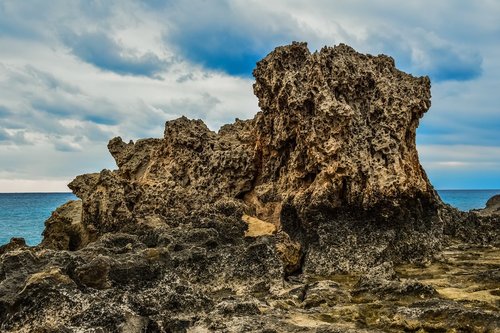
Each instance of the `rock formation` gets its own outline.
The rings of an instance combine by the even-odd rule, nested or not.
[[[438,257],[439,250],[454,241],[471,241],[482,245],[498,242],[498,218],[459,212],[443,204],[429,182],[419,162],[414,138],[419,120],[430,106],[430,80],[426,77],[417,78],[396,69],[392,57],[360,54],[344,44],[311,53],[304,42],[278,48],[256,64],[254,89],[261,110],[254,118],[223,126],[218,133],[210,131],[202,121],[182,118],[166,122],[164,139],[147,139],[126,143],[114,137],[107,145],[119,169],[79,176],[68,185],[81,200],[69,202],[56,210],[47,222],[42,244],[32,249],[18,241],[0,249],[0,328],[5,331],[72,331],[100,329],[121,332],[182,332],[191,329],[236,332],[310,331],[314,327],[318,332],[361,331],[379,327],[368,322],[359,325],[313,322],[319,307],[371,302],[376,297],[392,300],[407,297],[440,300],[435,288],[413,280],[398,278],[393,266],[410,263],[427,264]],[[342,285],[325,277],[350,273],[358,283]],[[428,314],[412,311],[416,325]],[[483,311],[483,315],[496,326],[498,318]],[[451,312],[459,304],[444,305]],[[463,308],[464,318],[473,316]],[[401,323],[394,326],[396,331],[405,326]]]
[[[488,200],[484,209],[478,211],[479,214],[484,216],[499,215],[500,215],[500,193],[499,195],[495,195]]]
[[[83,201],[82,233],[74,233],[71,243],[78,248],[106,233],[142,226],[154,227],[176,223],[186,215],[197,214],[222,201],[231,201],[240,206],[245,215],[274,225],[284,239],[283,254],[290,249],[299,252],[290,256],[287,268],[290,272],[300,268],[323,273],[360,270],[389,259],[421,259],[439,247],[442,225],[438,213],[439,200],[419,163],[415,142],[415,133],[419,120],[430,106],[430,83],[428,77],[416,78],[396,69],[391,57],[362,55],[345,45],[310,53],[305,44],[295,43],[290,46],[277,49],[256,65],[254,90],[262,110],[253,120],[241,121],[222,127],[218,134],[210,131],[202,121],[183,118],[167,122],[164,139],[150,139],[127,143],[118,138],[111,140],[108,146],[118,166],[119,170],[79,176],[69,186]]]

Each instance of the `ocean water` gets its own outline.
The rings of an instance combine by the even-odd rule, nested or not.
[[[52,211],[67,201],[77,199],[72,193],[0,193],[0,245],[8,242],[13,237],[23,237],[29,245],[37,245],[42,239],[41,234],[44,228],[44,221],[50,216]],[[495,194],[500,194],[500,190],[439,190],[438,192],[444,202],[448,203],[457,208],[466,211],[472,209],[483,208],[487,200]]]
[[[438,190],[438,193],[443,201],[463,211],[467,211],[473,209],[477,209],[484,208],[488,199],[495,195],[500,194],[500,188],[495,190]]]
[[[67,201],[77,199],[72,193],[0,193],[0,245],[9,242],[11,237],[24,237],[28,245],[37,245],[42,239],[41,233],[43,232],[45,221],[57,207],[67,202]]]

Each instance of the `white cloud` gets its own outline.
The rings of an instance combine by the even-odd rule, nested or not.
[[[30,192],[69,192],[67,185],[71,180],[70,178],[66,179],[52,180],[38,179],[34,180],[22,179],[0,179],[0,192],[3,193]]]

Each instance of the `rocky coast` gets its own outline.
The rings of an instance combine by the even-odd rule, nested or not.
[[[361,54],[344,44],[311,53],[305,43],[295,43],[277,48],[256,64],[254,89],[261,109],[252,120],[237,120],[213,133],[202,121],[182,118],[166,122],[163,138],[124,142],[120,137],[112,139],[107,146],[119,169],[78,176],[68,185],[80,199],[59,207],[46,222],[42,244],[28,248],[20,238],[0,248],[0,332],[425,332],[494,332],[500,330],[500,201],[492,198],[484,211],[461,212],[443,203],[430,183],[419,161],[415,138],[420,119],[430,107],[431,94],[429,77],[414,77],[397,69],[391,56]]]

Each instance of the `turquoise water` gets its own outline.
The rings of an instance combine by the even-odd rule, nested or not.
[[[0,245],[8,242],[11,237],[24,237],[29,245],[35,245],[39,243],[42,238],[41,234],[44,228],[44,222],[50,215],[53,210],[67,201],[77,199],[72,193],[18,193],[14,194],[0,193]],[[439,190],[439,194],[444,201],[464,211],[477,208],[483,208],[487,200],[495,194],[500,194],[500,190]]]
[[[41,234],[44,228],[44,222],[51,214],[53,210],[67,201],[77,199],[72,193],[0,193],[0,245],[8,242],[11,237],[23,237],[29,245],[37,245],[42,239]]]

